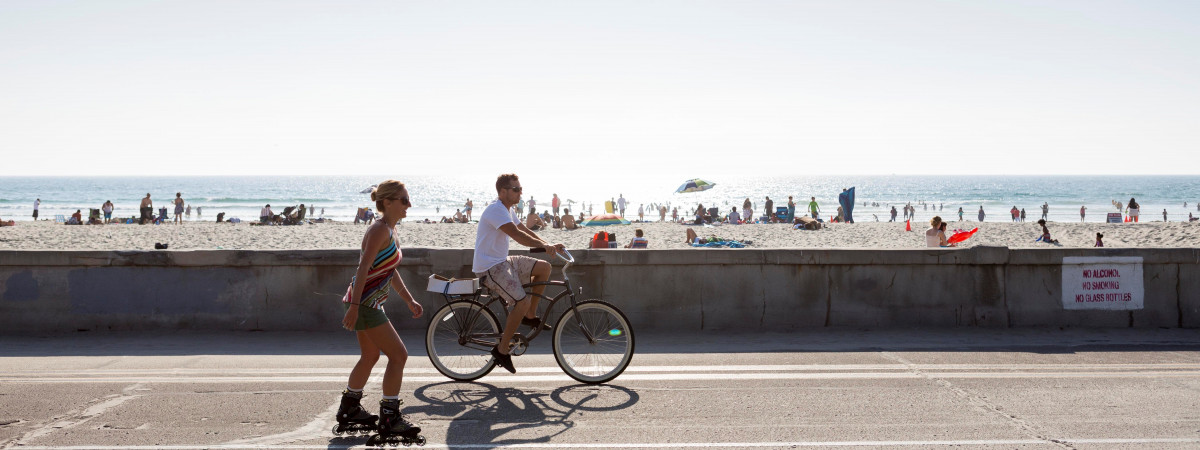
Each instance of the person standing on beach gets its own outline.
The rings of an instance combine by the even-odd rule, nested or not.
[[[177,224],[182,223],[182,218],[185,208],[185,202],[181,197],[181,193],[177,192],[176,197],[173,201],[174,207],[173,222]]]
[[[522,285],[531,282],[542,282],[549,279],[551,272],[551,263],[523,255],[509,256],[509,243],[510,239],[522,245],[543,248],[552,256],[566,249],[562,244],[552,244],[544,240],[523,224],[513,213],[512,208],[520,198],[523,188],[516,174],[503,174],[498,177],[495,186],[499,197],[485,209],[478,224],[472,270],[494,294],[502,299],[506,308],[511,308],[497,346],[491,349],[491,354],[497,363],[511,373],[516,373],[510,354],[510,343],[517,328],[520,324],[545,330],[550,328],[543,319],[537,317],[537,304],[545,286],[533,286],[531,294],[526,294]]]
[[[1020,222],[1025,222],[1026,217],[1026,213],[1024,209],[1025,208],[1021,208],[1020,213]]]
[[[819,208],[818,204],[815,199],[815,196],[810,197],[810,202],[808,205],[810,216],[814,219],[819,219]],[[896,215],[896,211],[893,205],[892,212],[892,219],[894,220]]]
[[[1164,209],[1162,215],[1163,213],[1163,221],[1166,222],[1168,221],[1168,214],[1166,209]]]
[[[1135,223],[1139,221],[1140,210],[1140,206],[1133,197],[1131,198],[1127,206],[1128,208],[1128,213],[1131,219]]]
[[[752,215],[753,205],[749,198],[746,198],[742,205],[742,209],[741,220],[745,223],[752,223]]]
[[[189,203],[186,208],[185,212],[185,216],[187,220],[191,220],[192,207]]]
[[[1082,205],[1084,206],[1081,206],[1080,211],[1081,222],[1084,222],[1086,211],[1086,205]]]
[[[395,225],[407,215],[407,211],[412,205],[408,192],[403,183],[395,180],[387,180],[373,188],[370,197],[383,214],[383,219],[368,227],[361,245],[358,268],[342,300],[345,313],[341,323],[345,330],[355,330],[361,356],[350,373],[337,415],[339,424],[374,421],[361,405],[364,387],[381,352],[389,357],[383,377],[378,429],[389,434],[402,434],[414,436],[421,430],[400,414],[399,394],[408,353],[405,345],[393,327],[384,311],[390,288],[395,290],[403,300],[415,319],[423,316],[423,308],[407,289],[397,270],[402,257],[395,235]]]
[[[964,210],[961,206],[958,210],[958,215],[960,223],[962,221],[963,221]]]
[[[764,219],[764,223],[772,222],[774,217],[773,210],[773,201],[767,195],[764,206],[765,213],[763,217]]]
[[[891,206],[890,214],[890,218],[889,222],[895,222],[898,212],[895,207],[895,205]]]
[[[623,194],[619,194],[619,198],[617,200],[617,206],[619,210],[620,217],[624,219],[626,207],[626,199],[624,199]]]
[[[1019,212],[1015,205],[1014,205],[1010,211],[1012,218],[1012,222],[1017,222],[1019,217]]]
[[[985,214],[982,204],[978,212],[978,220],[979,222],[983,222],[985,218]]]
[[[37,198],[34,203],[32,216],[34,221],[38,219],[40,203],[40,198]]]
[[[559,216],[560,206],[560,200],[556,193],[554,193],[552,199],[552,209],[555,216]]]
[[[639,220],[639,222],[644,222],[644,212],[643,205],[639,204],[638,212],[637,212]]]
[[[110,223],[112,214],[114,207],[113,203],[109,200],[105,200],[107,201],[102,205],[102,211],[104,215],[104,223]]]
[[[197,206],[196,209],[197,219],[199,220],[202,216],[202,208],[201,206]]]
[[[153,207],[150,193],[147,193],[145,197],[141,200],[140,207],[140,224],[145,224],[147,220],[152,220],[153,211]]]
[[[1042,208],[1042,214],[1041,219],[1045,220],[1048,219],[1048,202],[1044,202],[1044,203],[1041,208]]]
[[[462,212],[465,214],[467,222],[472,221],[472,216],[473,202],[468,198],[465,204],[464,203],[464,208]]]

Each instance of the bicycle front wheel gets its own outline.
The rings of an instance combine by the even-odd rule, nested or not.
[[[442,374],[457,381],[471,381],[484,376],[491,371],[495,364],[489,351],[498,339],[501,329],[494,314],[481,304],[473,301],[454,301],[440,308],[432,317],[427,329],[426,343],[427,353],[433,366]]]
[[[583,383],[596,384],[608,382],[622,373],[631,362],[635,346],[633,330],[624,314],[612,304],[598,300],[589,300],[578,303],[574,308],[568,308],[560,318],[554,330],[553,351],[559,365],[567,375]]]

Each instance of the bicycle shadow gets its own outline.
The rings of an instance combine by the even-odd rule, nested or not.
[[[427,405],[410,409],[431,417],[451,417],[446,430],[446,445],[453,449],[457,445],[514,445],[544,443],[574,427],[571,417],[578,411],[601,412],[622,410],[635,404],[641,399],[637,393],[621,386],[580,384],[560,387],[550,392],[530,392],[513,388],[501,388],[485,383],[445,382],[421,387],[412,394]]]

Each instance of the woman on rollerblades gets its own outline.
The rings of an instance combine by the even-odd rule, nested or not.
[[[384,218],[368,227],[362,244],[358,269],[342,301],[346,312],[342,321],[343,328],[355,331],[361,354],[349,377],[337,415],[338,424],[333,430],[335,434],[377,432],[366,443],[371,446],[381,446],[385,443],[403,442],[407,445],[424,443],[424,438],[419,436],[420,429],[401,416],[399,395],[404,368],[408,355],[407,349],[384,312],[383,306],[388,298],[389,287],[394,289],[405,302],[415,318],[422,317],[423,309],[407,289],[396,269],[402,257],[394,235],[396,225],[412,205],[408,192],[403,183],[389,179],[372,189],[371,197]],[[381,352],[387,355],[388,359],[382,383],[383,396],[378,417],[370,414],[361,405],[362,391]]]

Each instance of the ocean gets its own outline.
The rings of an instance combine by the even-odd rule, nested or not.
[[[958,208],[963,208],[965,219],[974,220],[981,205],[990,221],[1008,221],[1010,207],[1025,208],[1029,220],[1040,218],[1042,202],[1049,203],[1051,221],[1079,221],[1079,207],[1087,206],[1087,222],[1104,222],[1106,213],[1115,212],[1114,199],[1126,204],[1132,196],[1142,205],[1142,220],[1161,220],[1164,208],[1170,221],[1186,220],[1189,212],[1200,217],[1200,176],[780,176],[774,177],[728,176],[703,177],[717,185],[705,192],[678,194],[674,191],[686,180],[604,175],[539,172],[522,176],[525,199],[535,198],[540,210],[549,206],[555,192],[572,212],[602,213],[604,202],[623,195],[628,202],[627,217],[635,217],[638,207],[654,205],[667,205],[692,212],[698,203],[727,210],[749,198],[760,215],[767,195],[779,206],[786,206],[788,195],[794,196],[799,210],[805,210],[809,197],[816,197],[826,219],[836,213],[837,195],[843,188],[856,187],[855,220],[859,221],[888,220],[891,205],[915,204],[919,221],[936,215],[956,218]],[[257,219],[262,206],[269,203],[277,213],[287,206],[316,205],[315,216],[351,222],[357,207],[374,206],[363,190],[385,179],[396,178],[407,184],[414,203],[407,220],[437,219],[454,213],[468,198],[474,201],[476,214],[495,196],[494,177],[475,178],[451,173],[443,175],[373,176],[192,176],[0,177],[0,219],[31,220],[34,199],[41,198],[40,218],[45,219],[98,207],[108,199],[116,205],[114,217],[136,216],[140,199],[149,192],[156,208],[169,205],[177,191],[193,207],[202,207],[202,217],[193,212],[190,220],[214,220],[218,212],[226,212],[226,218]]]

